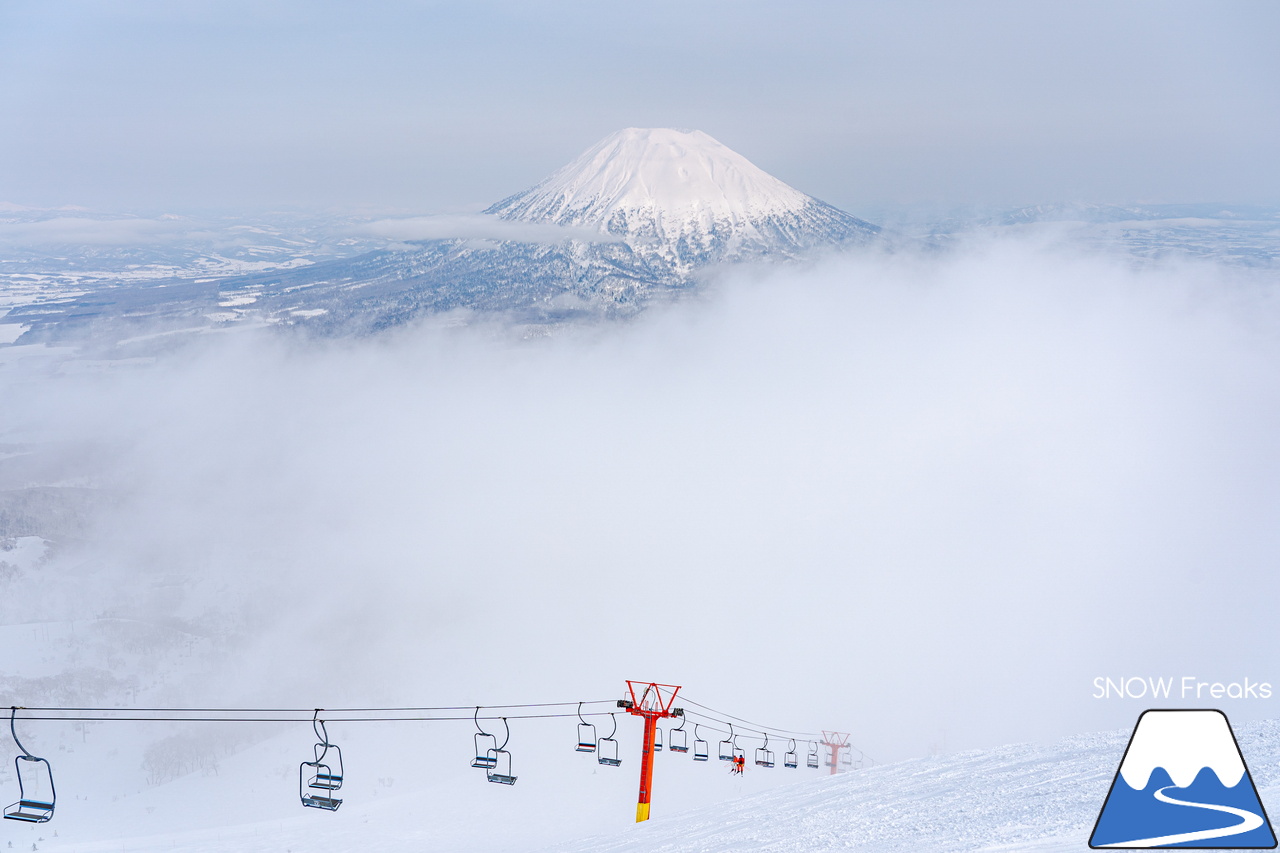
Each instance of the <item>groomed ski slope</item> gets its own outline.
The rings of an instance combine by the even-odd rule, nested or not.
[[[290,806],[281,812],[268,806],[290,783],[286,775],[240,789],[233,759],[214,777],[195,774],[153,790],[145,805],[100,811],[90,820],[69,820],[57,838],[58,822],[40,826],[0,826],[0,842],[12,838],[15,850],[29,850],[37,838],[39,851],[262,851],[369,851],[543,850],[564,853],[793,853],[833,850],[892,851],[1082,851],[1129,736],[1127,731],[1073,737],[1048,745],[1018,745],[870,768],[831,777],[799,772],[797,782],[680,812],[674,768],[665,773],[672,783],[655,800],[655,819],[632,826],[612,813],[631,804],[634,766],[624,774],[595,773],[584,761],[582,778],[563,786],[540,784],[532,773],[522,798],[470,778],[470,771],[447,785],[353,797],[334,815]],[[1237,725],[1236,732],[1264,803],[1280,800],[1276,769],[1280,767],[1280,722]],[[150,821],[148,810],[185,813],[180,822]],[[201,806],[209,810],[199,828],[180,828]],[[697,769],[720,785],[723,777],[714,763]],[[605,815],[612,830],[583,838]],[[664,753],[659,763],[681,762],[687,759]],[[783,773],[749,767],[747,775]]]
[[[612,837],[599,837],[553,848],[561,853],[805,853],[833,850],[853,850],[897,853],[960,851],[1084,851],[1130,733],[1122,731],[1073,737],[1050,745],[1014,745],[987,751],[965,753],[936,760],[915,760],[807,782],[633,827]],[[1237,735],[1264,803],[1280,798],[1276,771],[1280,758],[1280,722],[1238,726]]]

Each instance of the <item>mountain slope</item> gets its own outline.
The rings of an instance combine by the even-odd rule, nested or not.
[[[420,779],[386,765],[405,749],[396,729],[354,730],[345,739],[366,770],[338,813],[321,815],[300,807],[291,784],[306,737],[284,735],[222,761],[217,774],[193,774],[136,792],[104,783],[100,774],[59,787],[93,793],[79,803],[68,793],[68,807],[49,826],[8,827],[21,850],[58,827],[60,846],[84,852],[126,849],[138,851],[377,849],[388,853],[429,850],[512,851],[543,849],[560,853],[803,853],[842,850],[894,853],[973,851],[1083,851],[1126,744],[1128,730],[1077,736],[1048,744],[1022,744],[877,767],[831,777],[796,771],[794,783],[733,797],[737,783],[713,764],[696,766],[686,757],[664,752],[658,760],[654,819],[642,825],[628,823],[634,800],[634,770],[594,773],[594,764],[559,743],[533,761],[525,758],[518,785],[499,791],[466,766],[467,728],[461,725],[440,743],[418,744],[399,763],[419,766]],[[1276,799],[1280,750],[1280,723],[1237,724],[1236,732],[1264,802]],[[126,732],[95,732],[87,746],[73,739],[57,767],[73,771],[81,751],[105,748]],[[681,810],[685,774],[701,788],[720,787],[719,801]],[[748,777],[788,778],[782,770],[747,769]],[[618,828],[582,838],[584,828],[605,821]],[[525,749],[547,744],[550,731],[522,742]]]
[[[883,853],[970,851],[1073,851],[1084,850],[1125,747],[1128,731],[1076,736],[1051,744],[1020,744],[987,751],[964,753],[937,760],[917,760],[805,782],[637,826],[610,837],[597,837],[554,848],[561,853],[807,853],[850,849]],[[1273,799],[1278,791],[1274,769],[1280,746],[1280,724],[1271,721],[1237,726],[1237,733],[1264,800]]]
[[[878,227],[858,219],[797,190],[759,169],[745,158],[701,131],[630,128],[611,134],[539,184],[492,206],[485,212],[509,220],[587,228],[619,237],[640,254],[659,258],[683,275],[711,263],[775,256],[793,257],[818,247],[867,238],[879,232]]]
[[[63,341],[89,331],[123,340],[145,334],[148,326],[191,329],[263,322],[302,326],[328,335],[374,332],[427,314],[457,310],[501,312],[528,323],[552,323],[576,317],[627,317],[649,303],[694,288],[699,272],[717,264],[796,259],[817,250],[871,240],[880,229],[780,182],[706,134],[696,131],[632,128],[612,134],[537,185],[492,206],[482,218],[499,225],[492,238],[463,237],[414,240],[383,251],[291,269],[218,280],[182,281],[98,291],[55,305],[15,307],[8,321],[25,329],[23,343]]]

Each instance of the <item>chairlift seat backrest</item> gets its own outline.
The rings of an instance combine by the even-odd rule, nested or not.
[[[32,800],[21,800],[7,808],[4,813],[4,818],[28,822],[41,823],[50,820],[54,812],[54,803]]]
[[[336,790],[341,788],[342,784],[342,777],[325,772],[318,772],[309,783],[309,787],[322,790]]]
[[[694,745],[694,755],[693,757],[695,761],[705,761],[709,760],[709,742],[697,738]]]
[[[597,737],[595,725],[587,723],[580,723],[578,726],[578,742],[576,747],[576,751],[583,752],[594,752],[596,749],[596,743]]]
[[[723,761],[733,761],[735,757],[736,749],[730,740],[724,740],[719,743],[719,759]]]
[[[655,735],[653,749],[655,752],[663,750],[663,735],[661,727],[655,727]]]

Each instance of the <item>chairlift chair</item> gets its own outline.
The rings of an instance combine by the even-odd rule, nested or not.
[[[19,800],[5,808],[3,818],[32,823],[48,822],[55,812],[56,794],[50,764],[46,759],[31,754],[21,743],[16,734],[15,722],[17,706],[11,706],[11,732],[15,742],[22,753],[15,758],[15,770],[19,786]]]
[[[695,739],[693,749],[694,753],[692,758],[696,761],[709,761],[709,742],[701,738],[699,732],[699,726],[695,722]]]
[[[595,752],[597,744],[597,733],[594,725],[586,722],[583,718],[581,711],[583,702],[580,702],[578,708],[578,714],[580,721],[577,728],[578,739],[576,751],[583,752]]]
[[[687,733],[684,729],[684,721],[682,720],[680,727],[669,730],[669,741],[668,748],[670,752],[685,753],[689,752]]]
[[[663,749],[663,733],[661,727],[655,726],[655,734],[653,748],[653,752],[662,751]]]
[[[796,750],[796,742],[793,737],[790,741],[788,751],[784,753],[784,768],[798,768],[798,754]]]
[[[486,772],[488,782],[509,785],[514,785],[518,778],[512,773],[511,754],[505,749],[495,748],[490,750],[488,757],[492,764]]]
[[[617,726],[616,715],[611,712],[610,716],[613,721],[613,729],[610,736],[599,739],[597,747],[597,759],[600,764],[611,766],[620,766],[619,747],[618,743],[613,736],[616,732]]]
[[[846,750],[842,755],[840,759],[840,764],[841,768],[852,769],[854,765],[854,761],[852,757],[851,750]]]
[[[723,761],[734,761],[737,753],[736,742],[734,739],[732,724],[730,722],[728,737],[724,740],[720,741],[718,751],[719,759]]]
[[[501,745],[488,750],[486,754],[486,774],[488,782],[507,785],[514,785],[518,778],[513,774],[511,754],[506,748],[510,735],[510,728],[505,716],[502,720],[506,731],[506,736]]]
[[[343,784],[343,768],[341,750],[329,742],[324,721],[319,719],[320,709],[317,709],[313,718],[313,728],[319,741],[313,748],[313,760],[302,762],[299,767],[299,795],[303,806],[336,812],[343,800],[332,796]],[[331,751],[337,760],[328,759]]]
[[[477,732],[474,736],[475,756],[471,763],[471,767],[489,770],[495,766],[493,757],[489,753],[498,748],[497,736],[483,731],[478,722],[478,713],[481,707],[477,706],[473,719],[477,728]]]
[[[806,766],[811,769],[816,769],[820,767],[819,748],[817,744],[811,741],[811,749],[807,752]]]
[[[775,765],[774,752],[768,749],[768,734],[766,731],[763,746],[754,750],[754,761],[757,766],[768,768],[773,768]]]

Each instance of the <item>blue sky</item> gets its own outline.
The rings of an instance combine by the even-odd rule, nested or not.
[[[426,212],[473,211],[535,182],[607,133],[627,125],[700,128],[800,189],[854,210],[884,205],[1027,204],[1059,200],[1276,202],[1280,197],[1280,6],[1266,2],[955,2],[808,2],[794,7],[762,2],[370,2],[59,2],[7,0],[0,14],[0,202],[151,210],[293,205]]]

